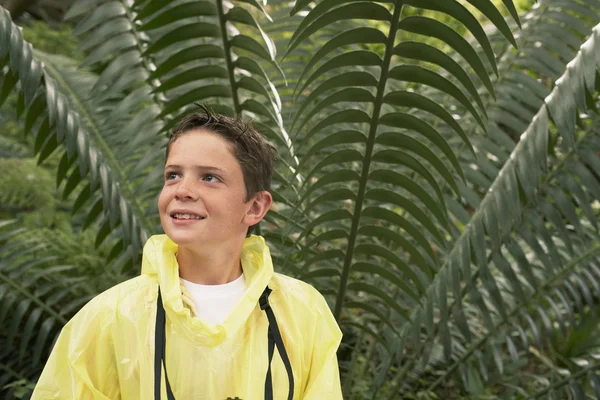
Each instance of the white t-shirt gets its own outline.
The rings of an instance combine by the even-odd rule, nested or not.
[[[242,297],[246,289],[246,281],[243,273],[241,276],[235,280],[226,284],[218,285],[205,285],[194,283],[181,278],[181,280],[193,298],[196,308],[197,316],[207,322],[215,324],[219,324],[223,322],[233,309]]]

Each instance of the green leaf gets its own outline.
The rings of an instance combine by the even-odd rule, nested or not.
[[[39,153],[37,164],[39,165],[49,157],[54,151],[58,146],[58,144],[56,135],[51,135],[46,141],[42,147]]]
[[[432,46],[417,42],[409,41],[405,41],[394,47],[394,54],[401,57],[422,61],[438,65],[443,68],[459,81],[463,86],[471,95],[485,115],[485,107],[480,97],[474,84],[469,76],[461,66],[448,55]]]
[[[487,57],[489,63],[497,74],[495,62],[495,56],[488,38],[480,23],[464,6],[457,2],[441,2],[434,0],[406,0],[405,3],[415,7],[437,11],[444,13],[454,18],[462,23],[469,31],[479,43]]]
[[[475,154],[474,149],[461,126],[458,123],[446,109],[437,103],[415,92],[403,91],[395,91],[384,95],[383,102],[391,105],[403,107],[416,108],[426,111],[440,118],[456,131],[473,154]]]
[[[166,7],[172,3],[162,2],[146,2],[143,0],[134,0],[133,4],[139,11],[136,16],[138,21],[144,20],[153,15],[159,12]],[[145,3],[142,7],[141,3]]]
[[[352,215],[347,210],[343,209],[335,210],[323,213],[318,217],[313,220],[305,226],[304,230],[300,236],[303,237],[311,233],[312,230],[322,224],[327,222],[345,220],[351,219]]]
[[[126,11],[123,5],[117,1],[105,3],[95,9],[92,14],[88,16],[85,20],[78,24],[72,32],[76,35],[81,35],[96,27],[101,24],[105,24],[112,19],[125,15]]]
[[[63,156],[62,156],[57,169],[56,180],[56,185],[57,187],[61,184],[65,177],[68,171],[72,166],[75,161],[75,157],[69,158],[67,153],[63,153]]]
[[[381,321],[389,327],[394,333],[399,334],[396,328],[383,313],[376,307],[370,303],[362,302],[347,302],[344,307],[349,310],[354,309],[360,309],[364,311],[368,312],[374,315]]]
[[[430,280],[432,278],[436,268],[433,267],[433,260],[426,260],[416,247],[398,233],[384,227],[373,225],[364,225],[359,228],[359,234],[372,237],[379,237],[393,242],[411,255],[411,261],[418,265],[423,273],[429,276]]]
[[[366,273],[372,275],[377,275],[382,277],[399,288],[402,292],[412,298],[415,302],[419,302],[419,296],[414,291],[412,286],[407,284],[404,278],[395,271],[377,264],[365,262],[357,262],[352,265],[353,271]]]
[[[308,281],[312,280],[316,278],[329,277],[339,277],[339,270],[338,270],[334,268],[319,268],[309,271],[302,275],[302,279]]]
[[[105,219],[104,223],[101,226],[98,232],[95,243],[95,246],[97,249],[111,232],[112,230],[111,226],[110,221],[109,219]]]
[[[399,173],[387,170],[380,170],[382,169],[373,171],[369,174],[369,179],[372,181],[376,181],[403,187],[406,191],[419,199],[436,218],[441,225],[450,230],[446,214],[445,213],[445,203],[439,204],[418,184],[413,180]]]
[[[402,229],[408,233],[415,241],[421,245],[421,248],[428,256],[429,261],[428,265],[437,266],[437,261],[434,253],[430,245],[425,237],[417,227],[405,218],[394,212],[384,208],[378,207],[368,207],[363,210],[362,215],[366,218],[373,218],[377,221],[383,222],[387,222]]]
[[[225,16],[227,21],[236,22],[242,23],[250,26],[255,28],[259,33],[262,39],[268,50],[271,60],[274,60],[277,54],[275,46],[273,42],[263,30],[258,23],[254,17],[245,9],[241,7],[234,7],[228,11],[228,12]]]
[[[345,88],[330,95],[317,103],[308,114],[304,114],[303,121],[295,130],[298,131],[302,131],[303,127],[317,114],[322,111],[327,107],[341,102],[358,103],[369,103],[373,102],[375,98],[368,90],[359,88]],[[310,103],[306,100],[301,107],[302,109]],[[293,129],[296,119],[301,115],[298,113],[292,126]]]
[[[107,24],[103,24],[95,30],[93,35],[89,35],[78,43],[77,50],[79,52],[87,52],[93,49],[107,41],[113,39],[114,37],[133,30],[131,22],[125,18],[118,18]]]
[[[49,118],[45,118],[42,122],[37,133],[35,137],[34,151],[35,155],[39,153],[43,145],[46,141],[51,131],[50,125]]]
[[[274,61],[274,55],[273,55],[257,42],[257,41],[250,37],[245,35],[238,35],[229,40],[231,46],[248,51],[254,55],[268,62]]]
[[[177,27],[163,35],[145,50],[144,55],[150,55],[158,52],[176,43],[187,40],[201,38],[220,38],[220,30],[216,25],[208,23],[193,23]]]
[[[569,89],[564,82],[556,85],[551,93],[546,100],[546,105],[553,121],[556,125],[559,133],[570,148],[574,143],[576,111],[575,105]]]
[[[582,388],[577,381],[572,381],[570,386],[571,386],[572,395],[574,400],[586,400],[587,398]]]
[[[464,179],[464,175],[452,148],[451,148],[446,140],[434,129],[427,123],[407,113],[393,112],[384,115],[380,117],[379,121],[381,125],[414,130],[436,145],[449,160],[454,167],[456,172]]]
[[[231,98],[231,90],[226,86],[218,84],[212,84],[193,89],[179,96],[167,104],[161,113],[157,118],[161,118],[195,102],[199,102],[212,97]]]
[[[419,141],[407,135],[397,132],[385,132],[378,135],[376,139],[376,143],[400,148],[412,151],[412,152],[428,161],[444,179],[455,191],[458,195],[459,191],[456,182],[446,166],[439,157],[434,154],[430,149]]]
[[[314,168],[306,175],[305,179],[308,179],[312,177],[317,175],[324,167],[332,165],[340,165],[347,162],[353,162],[362,161],[363,157],[361,153],[355,150],[351,149],[341,149],[343,150],[338,150],[330,154],[318,162]]]
[[[309,131],[303,139],[303,142],[305,142],[312,138],[312,136],[318,132],[323,132],[325,128],[326,128],[332,125],[343,123],[345,124],[350,123],[370,123],[370,117],[364,112],[360,110],[344,110],[332,114],[319,122]]]
[[[345,130],[328,135],[315,144],[305,153],[303,158],[308,162],[310,157],[316,154],[322,150],[328,149],[333,146],[341,144],[361,143],[365,143],[366,139],[363,133],[353,130]]]
[[[522,287],[517,275],[507,260],[500,254],[496,252],[493,256],[493,260],[494,264],[502,273],[506,277],[512,288],[513,295],[515,295],[516,299],[522,304],[527,303],[526,295]]]
[[[237,0],[240,2],[248,4],[261,11],[264,16],[271,22],[273,22],[272,18],[270,16],[267,12],[265,8],[256,0]],[[264,4],[266,5],[267,3],[265,0]]]
[[[519,270],[527,281],[533,290],[539,286],[538,279],[536,278],[531,265],[519,243],[515,241],[510,241],[506,246],[509,252],[513,257],[517,263]]]
[[[396,302],[384,291],[380,288],[371,284],[364,282],[353,282],[348,285],[347,289],[355,291],[361,291],[369,294],[373,296],[382,301],[385,305],[389,307],[406,320],[408,319],[408,311],[404,309]]]
[[[219,78],[229,78],[226,70],[220,66],[207,65],[207,66],[194,67],[181,72],[165,81],[163,84],[157,87],[156,91],[162,92],[170,90],[186,84],[192,82],[204,79]]]
[[[8,97],[18,80],[18,75],[13,73],[9,69],[9,72],[3,76],[0,82],[0,106],[2,106]]]
[[[484,127],[483,121],[471,103],[463,93],[451,81],[432,71],[419,66],[404,65],[402,66],[398,66],[389,71],[389,78],[402,81],[418,83],[435,88],[450,95],[462,104],[471,114],[475,118],[482,128]],[[486,112],[482,110],[485,116]]]
[[[325,93],[331,92],[333,90],[342,87],[352,86],[373,87],[377,87],[377,80],[369,72],[357,71],[355,72],[347,72],[331,78],[322,83],[309,94],[303,102],[297,112],[297,117],[301,115],[305,108],[315,101],[318,97]]]
[[[94,0],[76,0],[73,4],[69,9],[63,18],[66,20],[72,19],[76,17],[80,16],[85,13],[94,8],[98,3]]]
[[[366,198],[396,205],[407,211],[410,216],[414,218],[426,228],[432,235],[438,239],[438,243],[443,244],[445,241],[443,237],[432,221],[414,202],[399,194],[386,189],[370,189],[365,196]]]
[[[298,82],[300,82],[303,76],[309,71],[322,59],[340,47],[355,44],[384,44],[387,40],[386,36],[380,31],[374,28],[363,27],[345,31],[335,36],[322,46],[319,49],[305,66]]]
[[[341,320],[339,325],[343,327],[345,326],[349,326],[353,327],[358,330],[364,332],[368,335],[372,337],[390,354],[391,351],[385,339],[381,335],[364,324],[350,321],[346,320]]]
[[[346,239],[348,235],[346,230],[340,229],[332,229],[325,232],[312,237],[309,243],[309,249],[319,245],[322,241],[323,242],[339,239]],[[336,270],[338,277],[339,275],[339,270]]]
[[[569,174],[560,174],[557,178],[562,187],[570,192],[571,196],[575,199],[579,207],[595,229],[597,230],[598,228],[596,221],[596,216],[590,204],[590,200],[578,182],[575,181],[573,177]]]
[[[88,184],[81,190],[77,198],[73,204],[72,209],[72,214],[75,214],[90,198],[92,193],[90,184]]]
[[[109,86],[115,82],[115,81],[123,71],[132,68],[142,60],[139,51],[135,49],[124,53],[115,58],[102,73],[91,90],[94,92],[105,86]]]
[[[308,18],[304,19],[305,28],[302,23],[294,33],[289,43],[285,56],[292,51],[303,41],[319,30],[335,22],[343,20],[352,19],[379,21],[391,21],[391,15],[387,9],[379,4],[368,2],[358,2],[345,5],[337,8],[320,15],[313,21]]]
[[[594,177],[590,171],[600,171],[593,169],[597,166],[600,167],[600,158],[589,149],[584,148],[580,150],[580,154],[585,161],[590,166],[590,170],[586,166],[579,162],[569,161],[566,168],[570,172],[574,173],[588,191],[592,194],[595,199],[600,199],[600,182]]]
[[[174,54],[157,66],[157,69],[150,74],[150,79],[160,78],[177,67],[182,65],[190,61],[194,61],[198,59],[224,59],[223,48],[210,44],[200,44],[202,45],[197,45],[186,48]]]
[[[547,187],[546,189],[553,200],[554,204],[564,217],[566,217],[576,230],[580,230],[582,229],[579,218],[577,215],[576,209],[573,203],[563,191],[554,187]]]
[[[460,54],[470,65],[492,95],[495,99],[495,93],[492,85],[484,65],[475,51],[465,39],[455,31],[446,25],[433,19],[419,16],[409,16],[401,20],[398,28],[406,31],[423,35],[432,36],[445,42],[454,50]],[[492,58],[490,62],[497,76],[498,72],[495,62]]]
[[[81,181],[82,179],[79,168],[74,168],[71,173],[71,174],[68,179],[63,190],[63,199],[66,199],[69,195],[77,186]]]
[[[392,164],[398,166],[403,165],[425,179],[437,194],[440,203],[445,204],[444,196],[443,196],[442,191],[435,178],[420,161],[409,154],[398,150],[382,150],[373,154],[372,161],[381,163]]]
[[[82,226],[82,230],[84,230],[91,225],[91,223],[95,221],[95,219],[99,216],[103,209],[103,204],[102,197],[98,197],[91,207]]]
[[[51,316],[51,317],[46,318],[40,327],[36,338],[35,344],[33,347],[33,362],[37,364],[40,362],[42,351],[46,351],[48,345],[47,340],[50,333],[53,329],[56,322],[55,318]]]
[[[91,66],[103,61],[111,55],[133,48],[138,44],[137,40],[133,34],[126,32],[116,37],[112,40],[106,41],[91,52],[82,64],[82,66]]]
[[[362,66],[381,66],[382,60],[380,56],[370,51],[358,50],[341,54],[324,63],[305,81],[299,92],[303,92],[311,83],[327,72],[339,68],[353,66],[351,67]],[[301,75],[296,86],[295,92],[298,92],[297,88],[300,84],[302,77]]]
[[[192,2],[189,2],[175,6],[157,15],[149,21],[143,24],[138,30],[145,31],[155,29],[186,18],[205,16],[213,16],[217,15],[217,10],[214,3],[206,1],[196,1]],[[143,15],[139,18],[145,17]]]

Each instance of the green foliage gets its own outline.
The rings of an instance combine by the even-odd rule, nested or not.
[[[9,206],[18,207],[25,210],[30,210],[45,207],[53,208],[54,198],[52,194],[53,182],[51,175],[46,171],[37,167],[34,159],[32,159],[0,158],[0,167],[4,172],[0,179],[0,185],[3,189],[0,195],[0,202],[4,207]]]
[[[32,21],[23,26],[23,37],[36,49],[50,54],[67,56],[79,60],[82,58],[82,53],[77,51],[77,42],[73,35],[71,26],[67,24],[62,24],[55,28],[51,28],[45,23],[41,21]]]
[[[332,1],[286,3],[150,1],[131,2],[76,2],[66,17],[76,22],[77,49],[84,55],[69,59],[71,49],[52,49],[37,25],[26,36],[46,47],[46,54],[32,49],[5,13],[0,13],[1,94],[13,93],[8,106],[22,111],[28,148],[56,174],[59,192],[54,194],[49,177],[35,169],[29,157],[0,159],[14,170],[3,177],[11,191],[0,202],[39,210],[63,207],[55,221],[67,221],[64,211],[74,212],[68,223],[6,223],[0,243],[0,310],[19,304],[0,335],[1,348],[0,359],[7,360],[0,386],[16,381],[5,392],[15,398],[37,376],[56,331],[80,305],[100,290],[135,274],[144,240],[160,230],[154,204],[160,183],[165,132],[199,100],[221,112],[254,118],[257,127],[278,146],[281,158],[273,184],[276,203],[261,227],[279,269],[314,284],[328,299],[345,335],[339,354],[345,398],[485,399],[502,398],[583,398],[599,391],[597,339],[600,280],[597,216],[600,211],[600,149],[598,103],[600,52],[600,1],[558,0],[537,1],[491,1],[407,0],[396,2]],[[10,133],[3,148],[23,150],[23,145]],[[18,184],[30,171],[36,186]]]

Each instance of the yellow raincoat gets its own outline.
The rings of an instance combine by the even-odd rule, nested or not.
[[[33,394],[32,400],[53,399],[94,399],[153,400],[154,395],[155,324],[157,313],[158,282],[166,315],[166,367],[170,384],[176,400],[224,400],[229,399],[264,400],[266,372],[268,368],[267,317],[257,303],[267,284],[272,291],[269,299],[293,370],[294,386],[294,400],[342,400],[336,352],[342,335],[324,298],[310,285],[286,276],[274,273],[269,250],[262,237],[252,236],[245,241],[241,261],[247,284],[247,291],[223,324],[209,324],[193,316],[189,306],[182,300],[176,255],[177,245],[164,235],[150,237],[144,248],[142,271],[140,276],[117,285],[94,298],[63,328]],[[276,349],[271,366],[274,399],[288,399],[288,374]],[[161,382],[161,399],[167,399],[163,371]]]

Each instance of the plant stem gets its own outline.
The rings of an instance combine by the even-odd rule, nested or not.
[[[334,316],[339,322],[342,311],[344,301],[357,238],[363,204],[366,192],[366,187],[369,180],[369,175],[370,165],[376,138],[379,118],[381,110],[392,56],[395,42],[396,33],[398,29],[401,11],[403,7],[403,2],[399,0],[395,5],[388,36],[376,96],[374,101],[369,133],[368,135],[362,169],[349,238],[340,280],[339,290],[335,305]]]
[[[230,84],[232,99],[234,107],[234,111],[236,115],[241,115],[242,111],[240,106],[234,72],[234,67],[231,55],[231,46],[228,39],[227,28],[227,21],[224,12],[223,0],[216,0],[218,16],[223,44],[223,47],[225,58],[226,67]]]

